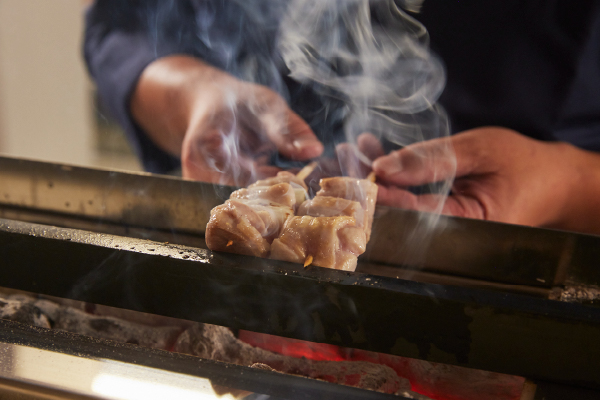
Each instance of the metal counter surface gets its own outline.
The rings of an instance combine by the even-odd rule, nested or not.
[[[410,269],[416,275],[423,272],[495,284],[528,287],[530,292],[547,290],[558,285],[600,285],[600,237],[567,232],[458,218],[443,217],[378,206],[374,221],[372,237],[360,262],[370,264],[369,273],[376,273],[375,264],[381,265],[382,275],[395,276],[390,268],[399,270],[397,275],[407,276]],[[5,157],[0,157],[0,217],[38,223],[151,239],[205,248],[203,234],[211,209],[226,199],[234,188],[145,173],[133,173],[95,169]]]

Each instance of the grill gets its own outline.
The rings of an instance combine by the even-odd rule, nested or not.
[[[428,215],[393,209],[377,208],[371,241],[355,273],[299,265],[205,250],[203,232],[211,208],[226,199],[233,188],[152,175],[98,170],[0,157],[0,283],[2,287],[73,300],[289,338],[524,377],[536,383],[538,395],[565,390],[578,396],[595,395],[600,386],[600,313],[595,303],[600,277],[600,237],[471,220],[442,217],[433,228]],[[400,398],[388,395],[274,372],[228,365],[133,345],[118,345],[67,333],[23,326],[10,321],[0,321],[0,342],[51,354],[76,354],[85,359],[106,359],[181,374],[246,391],[287,398]],[[2,378],[17,388],[16,378]]]

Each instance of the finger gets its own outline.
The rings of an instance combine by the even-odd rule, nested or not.
[[[182,163],[182,176],[187,179],[213,183],[221,185],[227,185],[241,187],[247,186],[255,181],[275,176],[281,169],[274,166],[266,165],[256,165],[251,163],[251,160],[246,159],[244,162],[240,162],[237,167],[227,171],[222,171],[206,168],[206,164],[202,162],[187,163],[184,167]],[[241,165],[246,163],[246,168]]]
[[[380,186],[378,192],[378,204],[394,207],[426,212],[438,212],[445,215],[477,219],[486,219],[486,211],[482,204],[475,198],[466,196],[454,195],[447,196],[433,194],[417,195],[397,187],[390,187]]]
[[[424,184],[473,174],[483,174],[491,172],[497,169],[497,162],[489,154],[494,145],[486,135],[478,134],[472,130],[448,138],[436,139],[411,145],[382,157],[378,158],[373,164],[373,168],[379,177],[388,182],[403,186],[412,186]]]
[[[385,153],[380,141],[376,136],[370,133],[364,133],[359,135],[357,139],[357,143],[359,151],[363,154],[370,160],[374,160],[386,154]]]
[[[371,170],[369,165],[365,164],[364,160],[366,157],[360,153],[356,145],[348,143],[342,143],[337,145],[335,151],[343,175],[359,178],[365,178]]]
[[[421,197],[401,188],[393,186],[379,186],[378,193],[377,204],[393,207],[413,210],[422,211],[428,211],[435,210],[436,208],[435,204],[431,204],[432,198],[425,199],[422,195]]]
[[[209,130],[202,136],[198,138],[193,133],[187,133],[182,145],[181,160],[182,176],[187,179],[197,180],[206,182],[226,184],[231,184],[223,176],[223,167],[225,163],[221,160],[223,157],[222,150],[224,143],[223,136],[217,131],[213,130]]]
[[[268,88],[258,85],[249,85],[244,99],[243,106],[239,111],[242,120],[246,122],[248,128],[263,134],[275,145],[280,153],[294,160],[304,160],[320,156],[324,148],[310,127],[302,118],[292,111],[284,100],[279,95]]]
[[[264,179],[276,176],[278,172],[282,171],[282,169],[271,165],[259,165],[255,167],[255,172],[253,176],[253,180],[242,186],[247,186],[248,184],[253,183],[258,180]]]
[[[453,178],[455,173],[455,160],[450,140],[432,140],[432,141],[415,144],[393,152],[374,161],[372,167],[378,177],[387,182],[402,186],[414,186]]]
[[[206,169],[203,164],[194,162],[187,163],[182,163],[182,178],[197,181],[212,183],[222,185],[235,185],[233,177],[229,177],[221,172],[213,170]]]
[[[280,170],[275,167],[267,165],[268,157],[258,157],[254,154],[247,154],[239,150],[239,145],[234,138],[235,134],[224,134],[216,129],[205,131],[201,137],[188,136],[190,139],[184,141],[182,149],[182,173],[185,178],[227,185],[244,186],[258,179],[274,175]]]
[[[321,155],[324,148],[322,144],[305,121],[292,111],[288,110],[285,116],[286,123],[283,129],[280,128],[281,124],[275,123],[267,123],[265,126],[268,137],[283,155],[294,160],[304,160],[317,157]]]

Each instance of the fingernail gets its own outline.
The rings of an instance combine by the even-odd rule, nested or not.
[[[373,170],[386,176],[390,176],[399,173],[403,170],[402,164],[398,156],[394,152],[392,154],[379,158],[374,161],[372,166]]]
[[[292,143],[295,149],[302,150],[309,147],[313,147],[318,142],[311,138],[301,138],[299,139],[295,139]]]
[[[310,153],[310,156],[317,156],[323,151],[323,147],[321,143],[317,140],[313,138],[301,138],[293,141],[292,146],[295,151],[308,152]]]

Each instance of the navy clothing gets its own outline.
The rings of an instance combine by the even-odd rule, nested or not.
[[[440,0],[425,0],[421,15],[416,16],[428,29],[431,39],[431,48],[440,55],[446,66],[447,74],[447,86],[440,99],[450,116],[454,132],[487,125],[504,126],[538,139],[566,141],[586,149],[600,151],[600,11],[594,0],[573,2],[556,0],[533,1],[513,0],[491,1],[467,0],[454,1]]]
[[[441,56],[447,70],[447,85],[439,101],[449,114],[453,133],[485,125],[504,126],[538,139],[566,141],[585,149],[600,151],[600,9],[593,0],[573,2],[569,0],[425,0],[421,13],[412,15],[423,23],[430,32],[431,48]],[[323,103],[312,88],[302,86],[287,76],[288,72],[275,47],[278,26],[285,2],[268,0],[249,0],[242,2],[226,0],[97,0],[86,16],[85,59],[105,105],[124,128],[147,169],[152,172],[166,172],[179,166],[179,161],[158,148],[133,121],[129,111],[129,99],[143,68],[158,58],[174,54],[193,55],[244,80],[249,66],[254,66],[254,81],[271,87],[287,99],[292,109],[305,119],[321,139],[328,142],[341,140],[340,128],[347,111],[342,104]]]

